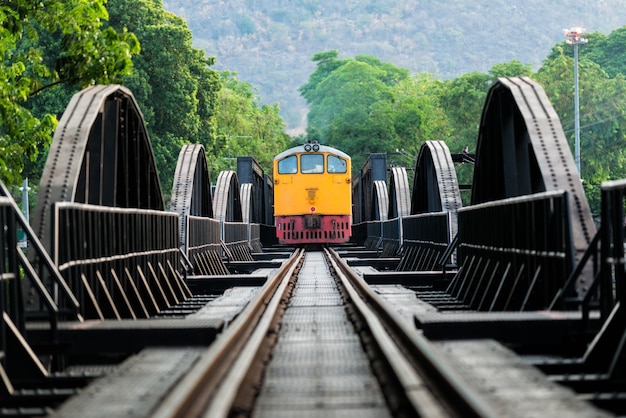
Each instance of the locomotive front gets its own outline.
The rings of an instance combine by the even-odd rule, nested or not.
[[[274,189],[274,212],[277,236],[279,243],[288,245],[309,244],[343,243],[349,240],[351,233],[351,160],[348,155],[334,148],[313,143],[308,143],[302,146],[292,148],[276,156],[273,163]]]

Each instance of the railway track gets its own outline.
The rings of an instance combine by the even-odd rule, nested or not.
[[[424,310],[424,302],[418,300],[410,289],[395,285],[370,285],[333,250],[306,252],[299,248],[261,288],[247,288],[248,301],[236,318],[221,331],[209,346],[149,347],[128,359],[109,374],[95,381],[53,412],[57,417],[290,417],[294,416],[391,417],[452,417],[607,416],[548,379],[538,370],[526,364],[511,351],[492,340],[429,340],[416,327],[409,303],[416,303]],[[185,318],[177,326],[185,326]]]
[[[420,336],[400,319],[380,306],[371,292],[333,251],[309,252],[298,250],[271,282],[265,285],[260,295],[212,345],[193,368],[151,415],[158,417],[231,416],[277,417],[303,414],[310,416],[334,415],[367,417],[402,416],[493,416],[497,415],[462,383]]]

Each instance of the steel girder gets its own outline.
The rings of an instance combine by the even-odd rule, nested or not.
[[[362,187],[361,174],[359,171],[352,179],[352,200],[353,204],[352,209],[353,235],[354,240],[354,225],[361,224],[364,220],[363,216],[364,212],[363,205],[363,195]]]
[[[215,218],[222,222],[242,222],[243,218],[239,184],[237,174],[233,171],[223,171],[219,174],[214,194],[213,211]]]
[[[215,218],[220,221],[222,231],[221,236],[223,243],[226,247],[225,251],[226,255],[229,260],[241,261],[245,257],[250,257],[250,249],[249,245],[251,232],[250,224],[244,223],[243,206],[245,206],[246,215],[246,219],[250,219],[250,214],[253,209],[250,205],[251,187],[240,188],[236,172],[232,171],[221,171],[218,177],[214,193],[214,207],[213,209]],[[242,192],[244,193],[247,203],[242,206]]]
[[[381,180],[375,180],[372,185],[372,198],[371,203],[372,205],[370,210],[372,221],[386,221],[388,217],[389,199],[387,186],[385,181]]]
[[[241,157],[237,157],[237,177],[241,186],[241,194],[244,222],[273,225],[273,184],[256,160],[250,156],[245,156]]]
[[[454,236],[457,231],[457,211],[463,206],[453,160],[447,145],[442,141],[427,141],[422,146],[416,162],[415,175],[411,205],[411,214],[442,212],[450,213],[450,236]]]
[[[591,214],[573,158],[558,117],[541,86],[527,77],[501,78],[493,85],[488,94],[480,125],[472,190],[472,204],[549,191],[564,190],[568,192],[573,243],[578,259],[588,246],[596,231]]]
[[[247,224],[252,223],[259,223],[254,221],[255,217],[257,213],[258,205],[254,203],[259,201],[254,198],[254,188],[252,183],[243,183],[240,187],[240,193],[242,212],[242,221]]]
[[[392,167],[391,169],[389,197],[388,219],[392,219],[400,217],[405,217],[410,215],[410,209],[411,201],[408,178],[406,170],[404,167]]]
[[[602,191],[601,229],[600,233],[601,241],[601,259],[599,281],[594,284],[598,287],[601,316],[606,319],[601,330],[590,345],[587,351],[581,360],[586,372],[594,372],[586,376],[592,376],[602,373],[606,379],[622,381],[626,375],[626,348],[624,344],[626,340],[626,272],[624,268],[625,249],[624,244],[625,237],[624,224],[624,204],[626,200],[626,180],[618,180],[603,183],[601,187]]]
[[[188,216],[206,217],[212,218],[213,214],[211,190],[211,186],[204,147],[198,144],[184,145],[180,151],[173,184],[171,206],[171,211],[178,213],[180,216],[180,242],[186,250],[188,244],[187,229]]]
[[[211,190],[211,186],[204,147],[198,144],[189,144],[182,147],[179,156],[174,179],[172,194],[171,210],[180,214],[207,217],[213,217]]]
[[[386,195],[383,202],[376,202],[374,194],[376,192],[382,192],[380,185],[376,187],[375,182],[381,182],[385,184],[385,193],[387,176],[386,169],[386,154],[380,153],[374,153],[369,155],[360,172],[353,180],[353,197],[354,211],[353,222],[357,223],[375,220],[380,220],[379,212],[383,211],[386,218],[388,205]],[[383,207],[377,205],[385,203]],[[377,197],[382,197],[379,193]]]
[[[119,85],[91,86],[74,95],[60,121],[55,133],[41,179],[33,223],[34,228],[47,250],[51,249],[52,228],[51,223],[51,206],[56,202],[73,202],[115,207],[164,210],[164,204],[152,149],[143,118],[135,99],[129,90]]]
[[[456,212],[462,205],[454,164],[449,150],[444,141],[426,141],[422,146],[416,162],[415,175],[411,205],[411,214],[416,214],[432,212],[451,211]]]

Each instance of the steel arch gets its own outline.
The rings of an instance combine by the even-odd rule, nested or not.
[[[253,183],[245,183],[240,186],[240,193],[242,212],[242,219],[244,223],[248,224],[253,223],[259,223],[254,220],[256,208],[253,190]]]
[[[442,141],[426,141],[421,148],[416,163],[415,174],[410,213],[415,214],[438,212],[447,212],[451,214],[450,235],[454,236],[457,231],[457,212],[462,206],[462,202],[454,164],[448,146]]]
[[[392,219],[400,217],[405,217],[410,215],[411,202],[409,185],[407,173],[405,167],[392,167],[391,170],[390,180],[389,201],[388,218]]]
[[[254,158],[250,156],[241,156],[237,158],[237,177],[242,190],[242,205],[244,219],[246,223],[255,223],[273,225],[273,183],[264,172],[262,168]],[[245,205],[250,209],[248,220],[246,220],[246,210]],[[246,195],[244,199],[244,187],[247,183],[251,185],[245,187],[251,189],[245,191]]]
[[[374,201],[373,193],[376,188],[375,181],[381,181],[386,184],[387,175],[386,168],[386,154],[382,153],[371,153],[368,157],[360,171],[353,180],[353,219],[354,223],[366,222],[379,219],[372,209],[376,207],[379,203]],[[384,211],[387,212],[387,202],[385,201]],[[384,209],[379,207],[378,210]],[[385,192],[387,191],[385,184]]]
[[[444,141],[427,141],[422,146],[416,162],[415,177],[411,205],[411,214],[446,211],[455,213],[462,205],[454,164],[449,150]]]
[[[493,85],[488,94],[480,125],[472,190],[472,204],[547,191],[564,190],[568,192],[571,217],[573,243],[577,253],[582,254],[589,244],[596,230],[575,164],[558,116],[541,86],[527,77],[501,78]]]
[[[213,205],[213,212],[215,218],[222,222],[243,222],[240,194],[240,190],[237,176],[234,171],[223,171],[219,174],[215,189]]]
[[[372,220],[381,221],[385,221],[388,219],[388,215],[389,199],[387,187],[385,181],[379,180],[375,180],[372,184],[372,206],[371,208]]]
[[[51,250],[51,206],[56,202],[73,202],[115,207],[164,210],[164,203],[152,149],[143,118],[137,103],[129,89],[119,85],[99,85],[87,88],[73,96],[56,129],[43,172],[33,222],[34,229],[47,249]]]
[[[179,154],[172,191],[171,206],[170,210],[179,214],[180,224],[180,243],[187,249],[187,228],[188,216],[195,216],[213,218],[213,213],[211,191],[211,185],[204,147],[198,144],[189,144],[183,146]]]

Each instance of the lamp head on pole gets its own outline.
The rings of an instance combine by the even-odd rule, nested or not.
[[[564,29],[564,33],[568,40],[566,41],[569,45],[582,44],[588,43],[586,39],[582,36],[585,34],[585,29],[580,27],[574,27],[569,29]]]

